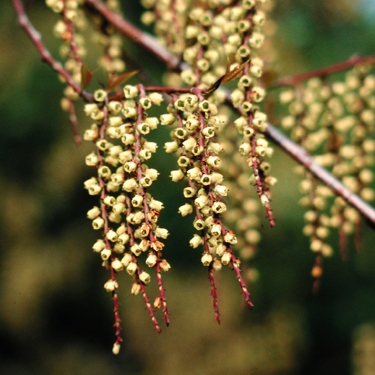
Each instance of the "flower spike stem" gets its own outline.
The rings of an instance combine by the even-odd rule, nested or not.
[[[145,302],[146,308],[148,311],[154,326],[154,329],[159,333],[161,333],[161,329],[157,320],[155,316],[154,309],[153,309],[147,294],[146,288],[144,284],[142,283],[140,283],[141,292]]]
[[[236,274],[236,277],[240,285],[241,291],[245,298],[245,301],[251,310],[254,306],[250,298],[250,294],[248,290],[241,274],[241,270],[239,266],[239,261],[232,252],[231,257],[231,263]]]
[[[291,76],[284,77],[277,80],[273,82],[269,89],[275,88],[283,86],[296,86],[302,82],[312,78],[319,77],[323,77],[353,68],[354,66],[358,65],[375,64],[375,55],[363,57],[356,55],[347,60],[318,70],[312,71]]]
[[[220,325],[220,315],[218,303],[218,299],[217,290],[213,273],[213,269],[212,264],[211,264],[208,270],[208,273],[211,291],[211,295],[213,299],[213,305],[215,317],[215,319]]]

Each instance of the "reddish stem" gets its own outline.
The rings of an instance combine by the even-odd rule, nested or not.
[[[356,65],[375,64],[375,55],[363,57],[356,55],[347,60],[324,68],[295,75],[284,77],[277,80],[273,82],[270,88],[274,88],[288,85],[297,86],[300,82],[316,77],[323,77],[343,71],[348,70]]]

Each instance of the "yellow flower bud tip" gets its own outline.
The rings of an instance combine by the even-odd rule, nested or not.
[[[217,238],[221,235],[221,228],[220,224],[213,224],[210,231],[211,235],[212,235]]]
[[[107,94],[105,90],[99,89],[94,92],[94,97],[95,101],[102,102],[106,99],[107,95]]]
[[[235,244],[237,243],[237,239],[233,231],[229,230],[228,229],[224,236],[224,241],[227,243],[231,244]]]
[[[140,248],[138,244],[135,244],[130,247],[130,251],[136,256],[138,256],[142,253],[142,249]]]
[[[106,238],[112,242],[115,242],[116,241],[118,237],[116,232],[114,230],[110,229],[106,234]]]
[[[131,263],[132,259],[132,256],[128,253],[126,253],[121,260],[121,262],[124,266],[125,267],[129,267],[127,266]]]
[[[130,85],[126,85],[124,88],[124,92],[125,98],[130,99],[134,98],[139,95],[138,94],[139,92],[137,87],[135,86]]]
[[[147,284],[151,281],[151,277],[147,272],[143,271],[139,274],[139,278],[142,283]]]
[[[221,255],[222,257],[226,249],[226,247],[223,243],[219,243],[216,248],[216,254],[221,257]]]
[[[169,113],[170,114],[162,114],[160,117],[160,124],[163,125],[171,125],[175,122],[175,118],[174,115]]]
[[[87,212],[87,217],[92,220],[99,216],[101,212],[99,208],[99,207],[96,206],[94,207]]]
[[[109,279],[104,285],[105,290],[108,292],[113,292],[118,289],[118,284],[117,280],[115,280]]]
[[[183,171],[179,169],[180,170],[177,170],[171,171],[170,176],[173,182],[177,182],[183,179],[185,175],[184,175]]]
[[[185,204],[179,207],[178,212],[179,212],[181,216],[187,216],[187,215],[192,213],[193,212],[193,208],[191,204],[185,203]]]
[[[132,275],[136,272],[137,268],[137,264],[135,262],[131,262],[126,266],[126,270],[129,275]]]
[[[222,266],[222,262],[221,264],[220,260],[216,259],[214,259],[213,264],[213,268],[216,272],[217,271],[221,270]]]
[[[193,225],[195,229],[201,231],[199,230],[203,230],[205,226],[205,222],[201,219],[196,219],[193,223]]]
[[[109,249],[105,248],[100,252],[102,260],[108,260],[110,257],[112,253],[113,252]]]
[[[196,234],[195,233],[193,237],[189,242],[189,243],[192,248],[196,248],[203,242],[202,237]]]
[[[116,259],[111,262],[111,267],[117,272],[118,272],[122,271],[124,267],[120,260],[118,259]]]
[[[196,189],[189,187],[183,189],[183,194],[185,198],[190,198],[194,197],[196,193]]]
[[[200,179],[201,184],[205,186],[207,186],[211,184],[212,180],[211,176],[207,174],[203,174],[201,178]]]
[[[157,262],[157,256],[155,254],[151,253],[147,258],[146,260],[146,264],[151,268],[154,267]]]
[[[119,354],[120,350],[121,347],[119,343],[116,342],[113,346],[112,351],[113,354],[115,355]]]
[[[105,222],[103,218],[99,217],[98,217],[92,221],[92,223],[93,229],[98,230],[102,228],[103,228]]]
[[[221,258],[221,262],[223,265],[227,265],[230,264],[231,260],[231,256],[230,252],[225,251],[222,256]]]
[[[168,272],[171,268],[170,264],[164,259],[160,261],[160,267],[163,272]]]
[[[158,105],[158,106],[162,103],[164,99],[162,94],[155,92],[149,94],[149,98],[153,104]]]
[[[90,104],[85,104],[84,109],[84,111],[87,116],[91,115],[92,112],[93,114],[93,112],[98,110],[98,107],[96,103],[88,103]]]
[[[175,141],[171,141],[173,142],[166,142],[164,146],[166,153],[173,153],[177,151],[179,146],[178,147],[178,143]]]
[[[209,266],[211,264],[212,260],[213,259],[211,255],[207,253],[206,253],[202,256],[201,261],[204,266]]]
[[[99,160],[97,155],[93,153],[90,153],[90,154],[86,156],[85,161],[86,165],[91,166],[95,166],[97,165]]]
[[[209,200],[208,196],[204,195],[200,195],[199,197],[194,200],[194,204],[199,208],[202,209],[207,204]]]
[[[215,135],[215,131],[214,127],[210,126],[207,127],[202,130],[203,137],[204,136],[206,138],[210,138],[214,136]]]
[[[145,149],[141,149],[141,150],[138,155],[141,160],[141,161],[148,160],[152,157],[152,153],[149,150]]]
[[[99,253],[105,248],[105,242],[101,239],[100,239],[96,241],[92,248],[93,248],[93,251]]]
[[[169,236],[169,233],[167,229],[163,228],[157,227],[155,231],[156,238],[157,237],[165,239]]]

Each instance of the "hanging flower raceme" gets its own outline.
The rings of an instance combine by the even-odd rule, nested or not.
[[[239,267],[239,261],[234,254],[232,248],[237,242],[236,234],[224,225],[221,217],[227,210],[225,199],[228,193],[228,189],[225,185],[223,175],[219,172],[221,163],[220,154],[223,150],[220,144],[216,142],[216,136],[223,124],[221,118],[217,115],[218,111],[216,105],[208,100],[204,99],[199,89],[195,89],[195,93],[173,97],[174,117],[178,124],[172,134],[172,148],[169,141],[165,146],[167,152],[178,152],[177,164],[179,169],[172,171],[170,177],[175,182],[186,179],[187,185],[182,192],[187,202],[179,208],[179,213],[183,216],[194,214],[193,225],[196,231],[190,241],[190,247],[195,248],[203,247],[201,259],[202,265],[208,267],[209,277],[214,306],[216,320],[220,321],[217,293],[214,278],[213,271],[219,271],[223,265],[227,265],[234,269],[247,303],[251,307],[250,295],[242,278]]]
[[[95,121],[85,133],[84,139],[95,143],[97,149],[86,157],[86,164],[96,169],[96,175],[85,182],[85,187],[91,195],[96,195],[99,199],[99,205],[88,211],[88,218],[92,220],[93,228],[103,235],[93,246],[94,251],[100,254],[103,266],[110,270],[110,277],[103,287],[113,294],[116,332],[116,349],[121,340],[117,293],[118,287],[117,272],[126,271],[133,279],[131,293],[136,294],[141,293],[156,330],[161,331],[154,313],[154,308],[162,308],[165,322],[170,324],[161,273],[169,271],[170,265],[163,257],[164,240],[169,234],[167,229],[158,226],[158,220],[163,204],[150,195],[147,190],[158,177],[158,171],[148,167],[147,162],[156,151],[157,145],[145,139],[148,133],[157,128],[158,119],[154,117],[147,117],[147,112],[154,103],[152,97],[160,98],[154,95],[147,96],[142,85],[137,86],[125,86],[124,91],[125,99],[120,101],[109,101],[104,90],[99,90],[94,93],[97,103],[85,105],[85,113]],[[156,278],[159,292],[153,304],[147,295],[146,286],[151,280],[148,268],[155,268]],[[143,256],[144,262],[140,261]]]

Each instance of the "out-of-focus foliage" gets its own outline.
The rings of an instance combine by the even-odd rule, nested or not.
[[[320,294],[312,296],[310,271],[314,256],[308,252],[308,242],[301,234],[301,211],[298,207],[297,179],[292,176],[293,163],[279,152],[275,155],[274,170],[280,182],[274,190],[273,204],[278,225],[272,230],[265,224],[259,253],[252,263],[258,270],[260,277],[250,288],[255,306],[252,312],[242,309],[237,286],[225,270],[219,282],[219,296],[222,307],[222,325],[214,323],[206,275],[199,265],[200,254],[182,244],[188,242],[189,234],[184,232],[186,221],[175,218],[180,193],[166,190],[160,199],[168,204],[160,219],[173,234],[165,246],[173,267],[165,280],[171,308],[171,326],[159,335],[153,331],[141,299],[121,290],[125,342],[123,352],[119,357],[112,357],[112,319],[108,296],[101,288],[107,276],[92,256],[91,243],[96,239],[84,214],[94,204],[82,189],[82,183],[91,173],[82,161],[91,146],[75,146],[66,114],[60,110],[59,102],[62,86],[50,68],[40,62],[38,55],[18,26],[10,3],[3,1],[0,5],[0,50],[0,116],[2,127],[0,142],[1,241],[0,266],[0,336],[3,348],[0,354],[0,374],[28,374],[91,374],[205,374],[321,374],[367,374],[358,364],[371,360],[373,351],[363,349],[365,340],[374,346],[374,335],[367,324],[375,319],[374,233],[365,228],[361,253],[351,252],[348,262],[342,263],[338,254],[326,262]],[[283,74],[292,74],[338,62],[356,53],[367,54],[375,51],[374,38],[357,11],[357,3],[350,1],[278,1],[275,13],[276,28],[274,46],[278,45],[274,67]],[[29,2],[30,17],[41,32],[46,43],[57,57],[54,37],[49,35],[54,21],[41,2]],[[174,161],[159,151],[158,169]],[[125,15],[134,9],[131,1],[123,1]],[[166,172],[161,175],[160,184],[169,179]],[[191,271],[181,268],[187,261],[191,266]],[[143,54],[134,47],[135,57]],[[130,285],[124,277],[121,285]],[[82,130],[86,120],[81,118]]]

